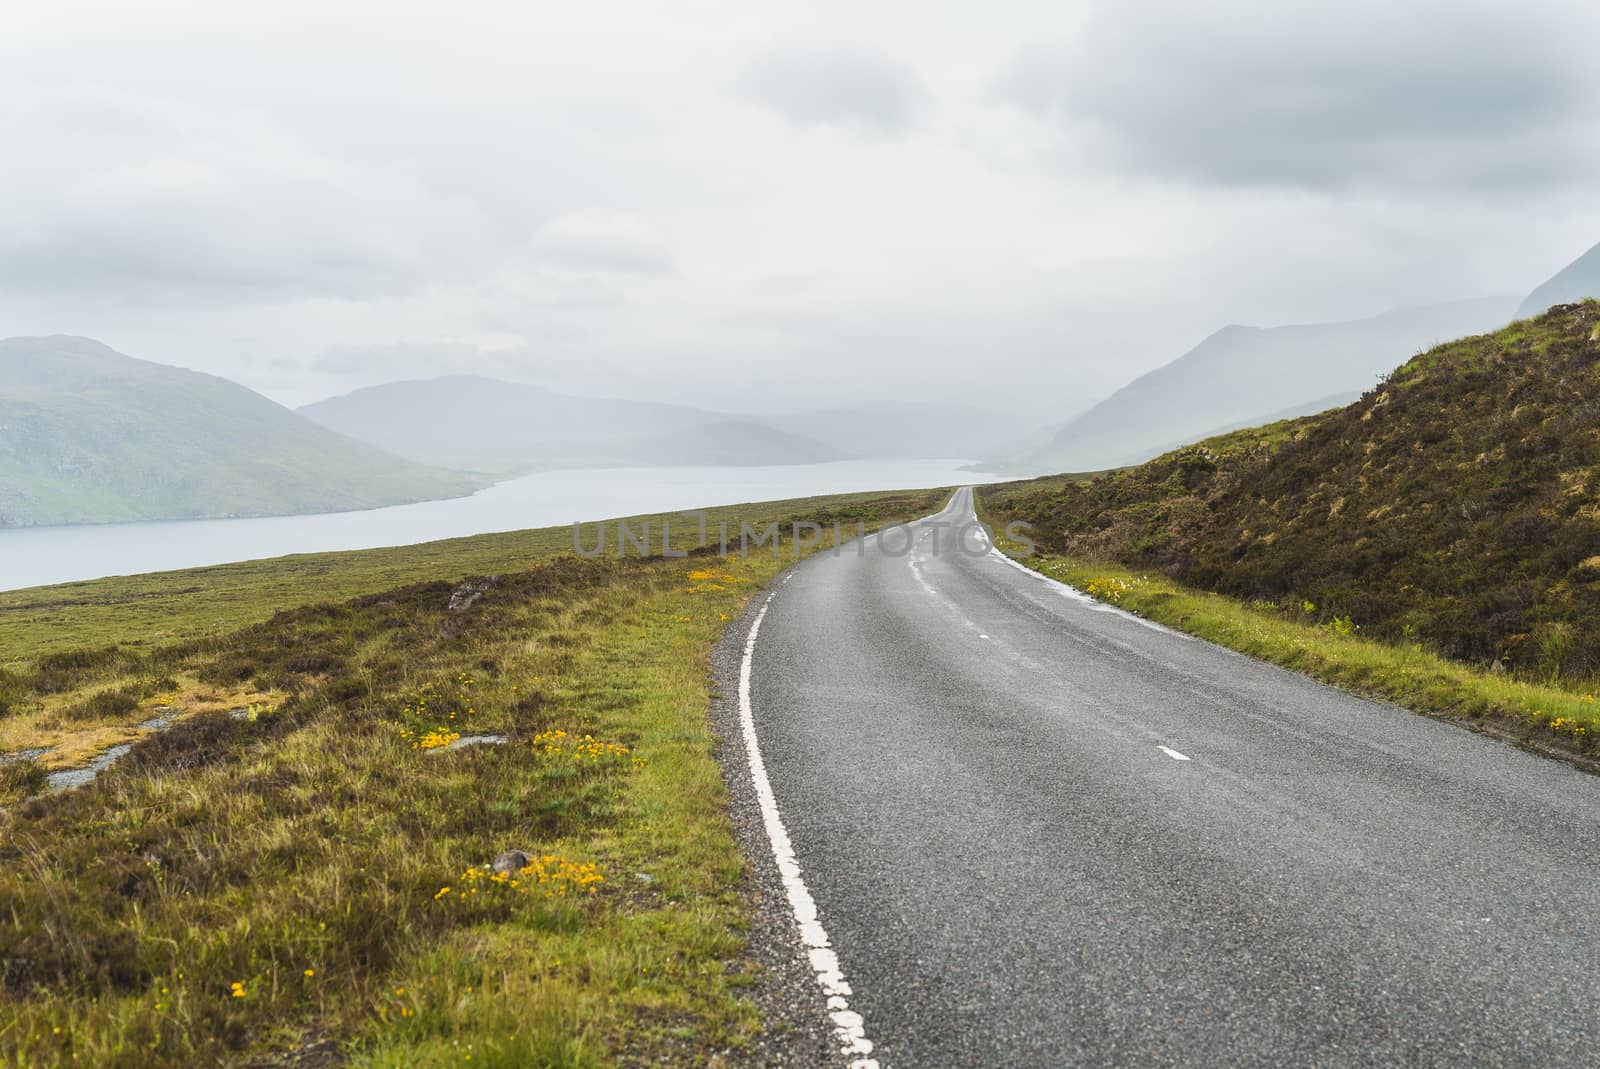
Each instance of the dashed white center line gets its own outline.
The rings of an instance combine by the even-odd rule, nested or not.
[[[1174,760],[1179,761],[1186,762],[1191,760],[1191,758],[1182,753],[1164,745],[1158,745],[1158,749]]]

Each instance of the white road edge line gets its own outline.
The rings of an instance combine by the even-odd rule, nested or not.
[[[1103,602],[1076,588],[1028,566],[1003,552],[985,530],[984,535],[991,555],[1013,568],[1054,587],[1059,593],[1091,610],[1105,612],[1118,616],[1152,630],[1186,641],[1195,641],[1194,636],[1176,631],[1156,622]]]
[[[803,878],[769,782],[756,734],[751,699],[752,660],[758,632],[776,591],[768,595],[753,621],[745,643],[739,678],[739,707],[742,732],[753,783],[768,840],[811,965],[827,998],[828,1013],[842,1054],[848,1058],[849,1069],[879,1069],[877,1060],[870,1057],[874,1045],[866,1038],[862,1016],[849,1008],[848,997],[853,994],[818,916],[817,908]]]
[[[1188,756],[1167,746],[1158,744],[1158,749],[1174,760],[1186,762],[1192,760]]]

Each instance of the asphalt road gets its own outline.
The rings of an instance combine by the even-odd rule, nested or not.
[[[774,800],[876,1056],[883,1066],[1193,1066],[1600,1065],[1600,779],[1455,727],[1362,699],[1091,603],[990,553],[963,552],[925,521],[904,537],[810,558],[773,595],[749,657],[748,699]],[[971,521],[971,491],[961,491],[934,521]]]

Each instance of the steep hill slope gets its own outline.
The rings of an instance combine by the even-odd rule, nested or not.
[[[1277,413],[1329,398],[1353,398],[1403,359],[1439,342],[1502,326],[1512,317],[1514,298],[1491,298],[1394,311],[1374,318],[1351,322],[1266,328],[1227,326],[1176,360],[1142,376],[1066,425],[1045,450],[999,463],[1001,470],[1090,470],[1140,462],[1178,441],[1191,441],[1220,427],[1257,424]]]
[[[988,489],[985,496],[1001,517],[1033,521],[1035,539],[1048,551],[1160,570],[1189,584],[1280,604],[1284,610],[1391,639],[1424,641],[1454,658],[1511,665],[1582,681],[1600,675],[1600,301],[1557,307],[1538,319],[1441,346],[1409,361],[1354,404],[1340,410],[1212,439],[1133,468],[1075,481],[1057,478]]]
[[[463,476],[410,463],[320,427],[246,388],[212,376],[131,358],[87,338],[57,336],[0,340],[0,526],[12,526],[283,514],[357,509],[469,493],[480,484]]]
[[[449,376],[436,379],[383,384],[305,406],[299,412],[324,426],[414,460],[474,470],[503,473],[542,467],[689,464],[759,465],[815,462],[839,458],[841,452],[804,435],[688,406],[564,395],[533,386],[474,376]]]
[[[1536,289],[1524,301],[1517,312],[1518,318],[1527,318],[1539,315],[1554,304],[1575,302],[1586,298],[1600,297],[1600,244],[1598,244]]]

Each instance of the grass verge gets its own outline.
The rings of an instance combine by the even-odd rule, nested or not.
[[[17,761],[0,770],[0,1064],[20,1066],[324,1066],[555,1066],[735,1064],[758,1023],[742,989],[742,862],[729,827],[708,719],[708,651],[752,593],[791,562],[783,555],[635,559],[552,557],[473,585],[479,597],[463,609],[455,581],[422,581],[292,608],[230,632],[137,650],[121,644],[104,606],[85,606],[96,645],[16,660],[4,683],[25,718],[85,714],[130,720],[164,708],[178,718],[87,788],[41,796],[37,766]],[[884,523],[936,510],[943,493],[832,498],[791,506],[794,519]],[[501,880],[483,867],[507,849],[525,850],[533,864]],[[235,710],[186,705],[225,694],[255,699]],[[505,744],[451,745],[478,735],[505,736]]]
[[[1133,571],[1120,565],[1037,553],[1024,557],[1021,545],[996,532],[997,545],[1030,568],[1139,616],[1365,696],[1390,701],[1420,713],[1453,719],[1527,747],[1600,772],[1600,704],[1594,696],[1503,674],[1486,672],[1443,657],[1419,645],[1386,643],[1365,638],[1346,620],[1319,625],[1295,620],[1280,606],[1245,602],[1212,592],[1196,591],[1160,575]]]

